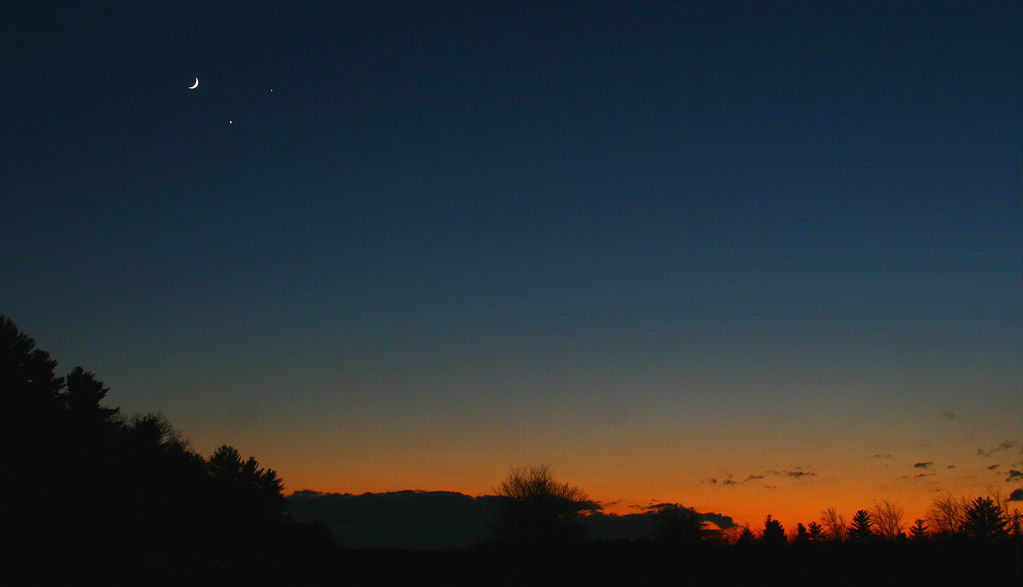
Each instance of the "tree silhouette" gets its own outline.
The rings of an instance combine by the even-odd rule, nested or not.
[[[786,544],[786,538],[785,531],[781,523],[769,514],[765,520],[765,524],[761,539],[762,543],[769,546],[781,546]]]
[[[82,367],[76,367],[67,375],[62,397],[67,407],[70,427],[69,432],[72,436],[72,449],[82,454],[92,455],[105,450],[121,422],[117,420],[119,409],[102,406],[100,402],[110,390],[90,372],[85,371]]]
[[[927,526],[925,520],[917,518],[910,529],[910,539],[914,542],[921,542],[926,540],[928,536]]]
[[[285,511],[285,500],[283,496],[283,483],[273,469],[261,468],[255,458],[251,457],[243,461],[235,448],[228,445],[222,445],[210,456],[207,467],[214,481],[220,485],[222,491],[230,495],[232,509],[237,508],[240,516],[248,518],[255,517],[274,519],[281,517]]]
[[[876,528],[877,535],[888,540],[894,540],[902,536],[902,520],[904,513],[903,507],[886,499],[875,503],[872,509],[872,518]]]
[[[9,539],[5,556],[14,561],[36,556],[52,547],[52,528],[64,527],[78,502],[78,498],[68,499],[68,495],[75,493],[72,455],[68,448],[72,440],[69,432],[67,411],[61,392],[65,381],[54,373],[57,362],[45,351],[36,348],[34,340],[19,330],[9,318],[0,314],[0,392],[4,403],[0,418],[0,449],[4,464],[2,481],[8,492],[0,504],[0,511]],[[16,499],[13,488],[28,483],[29,491],[18,491]],[[44,566],[46,561],[35,561]]]
[[[810,542],[810,535],[806,527],[801,523],[797,523],[796,532],[794,539],[794,543],[799,544],[804,544]]]
[[[754,543],[755,537],[748,525],[744,525],[740,534],[736,541],[736,545],[748,546]]]
[[[54,370],[57,363],[47,352],[36,348],[34,340],[19,330],[15,324],[4,315],[0,315],[0,390],[3,394],[4,409],[0,421],[0,427],[5,467],[6,471],[17,471],[18,477],[30,479],[42,487],[53,488],[66,464],[65,450],[69,442],[66,405],[62,394],[64,379],[56,376]],[[4,479],[9,485],[14,479]]]
[[[134,488],[131,493],[123,496],[120,506],[127,510],[123,531],[137,538],[125,547],[135,556],[158,560],[178,556],[190,545],[202,552],[209,550],[215,538],[216,521],[210,516],[210,487],[201,456],[189,450],[188,444],[165,418],[158,414],[140,414],[130,418],[115,440],[116,486]]]
[[[288,514],[280,476],[228,444],[218,447],[207,459],[196,453],[161,414],[143,414],[124,419],[116,407],[104,405],[109,389],[92,373],[78,366],[63,378],[55,376],[56,363],[6,318],[0,315],[0,380],[6,404],[5,480],[9,487],[29,479],[34,486],[4,500],[1,513],[10,539],[4,555],[20,569],[33,569],[42,584],[109,584],[128,577],[155,584],[286,584],[300,561],[323,556],[322,572],[336,572],[333,544],[324,527],[295,522]],[[942,545],[933,540],[909,550],[882,544],[777,550],[755,547],[739,551],[753,559],[817,560],[817,570],[840,567],[847,551],[860,558],[867,554],[906,552],[915,562],[926,562],[955,553],[999,556],[1019,545],[1007,539],[1014,517],[998,495],[970,500],[945,495],[935,501],[926,521],[918,518],[909,531],[915,543],[935,535],[971,537]],[[601,509],[579,488],[557,481],[547,465],[513,470],[486,502],[494,504],[495,529],[504,545],[545,549],[556,558],[561,548],[583,538],[585,516]],[[656,504],[629,522],[656,540],[625,544],[606,542],[572,546],[573,551],[642,553],[644,548],[662,549],[663,544],[694,544],[706,537],[702,515],[678,503]],[[886,500],[856,514],[850,531],[834,507],[822,512],[821,523],[797,524],[794,535],[797,545],[820,541],[826,533],[835,540],[866,541],[875,534],[891,539],[902,536],[902,508]],[[749,528],[733,528],[728,517],[728,536],[738,536],[736,544],[785,545],[786,537],[782,523],[768,515],[758,542]],[[682,553],[692,561],[706,555],[706,569],[721,569],[723,559],[713,559],[720,544],[705,544]],[[980,578],[972,567],[961,576],[938,571],[939,579]]]
[[[194,451],[166,419],[157,414],[143,414],[124,419],[117,408],[102,405],[109,389],[92,373],[78,366],[63,379],[55,375],[56,362],[7,318],[0,315],[0,390],[7,401],[3,417],[5,472],[8,488],[13,484],[12,471],[32,484],[15,498],[4,499],[0,510],[11,545],[4,555],[32,573],[36,584],[109,584],[132,576],[140,582],[173,584],[203,582],[254,583],[272,568],[285,540],[326,553],[334,544],[313,527],[287,520],[281,480],[274,471],[260,467],[253,457],[243,461],[230,446],[215,453],[212,466]],[[113,564],[112,553],[123,563]],[[294,557],[304,556],[292,548]]]
[[[63,402],[59,394],[63,384],[63,379],[55,376],[54,369],[58,361],[50,358],[49,353],[35,347],[35,341],[20,331],[14,323],[4,315],[0,315],[0,383],[5,394],[6,412],[9,416],[21,418],[24,424],[27,417],[35,420],[53,416],[62,412]]]
[[[933,501],[931,509],[927,512],[927,520],[933,529],[933,534],[939,537],[948,538],[961,535],[965,524],[965,513],[970,504],[965,497],[955,497],[950,494],[944,494]]]
[[[820,542],[823,538],[823,529],[821,525],[816,522],[810,522],[808,526],[808,540],[811,542]]]
[[[67,406],[73,418],[80,420],[96,421],[106,424],[119,412],[118,408],[102,407],[99,402],[105,397],[109,390],[101,381],[97,380],[94,373],[86,371],[80,366],[72,370],[66,377],[66,391],[64,395]]]
[[[987,497],[978,497],[966,508],[965,512],[963,529],[967,536],[976,540],[989,541],[1004,539],[1008,537],[1009,519],[1004,509],[992,499]]]
[[[854,514],[851,525],[848,532],[849,539],[853,541],[864,542],[868,541],[874,536],[873,527],[873,521],[869,512],[866,510],[861,509]]]
[[[1023,512],[1016,510],[1011,513],[1009,517],[1009,531],[1010,537],[1018,540],[1023,538]]]
[[[499,498],[495,503],[495,524],[493,528],[500,542],[520,546],[539,546],[580,540],[585,532],[580,520],[584,513],[598,511],[601,507],[589,499],[585,492],[574,486],[557,481],[548,464],[513,469],[496,489],[496,493]]]
[[[821,523],[826,530],[831,540],[840,542],[845,540],[847,535],[847,525],[843,516],[832,506],[822,511],[821,516]]]
[[[123,506],[114,498],[118,494],[110,489],[123,472],[122,464],[115,459],[114,446],[123,423],[117,417],[119,409],[100,405],[109,389],[91,373],[77,366],[64,378],[65,384],[60,394],[66,409],[66,427],[62,436],[64,444],[65,490],[61,505],[68,527],[66,535],[79,547],[78,558],[87,559],[89,540],[114,541],[109,517]],[[82,479],[90,479],[89,483],[75,482]]]

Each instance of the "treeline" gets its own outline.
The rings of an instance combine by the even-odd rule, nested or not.
[[[49,584],[563,584],[648,584],[706,583],[815,584],[827,583],[894,584],[1019,583],[1023,575],[1023,543],[1019,518],[1000,497],[939,498],[926,518],[907,525],[899,505],[885,501],[855,513],[849,522],[833,508],[823,511],[820,519],[787,529],[770,515],[761,529],[732,526],[730,518],[671,503],[654,505],[643,514],[645,535],[608,540],[592,532],[609,518],[580,488],[558,481],[546,465],[512,470],[488,505],[487,536],[473,548],[436,552],[390,549],[340,549],[325,525],[297,520],[288,510],[279,474],[226,444],[207,456],[196,453],[162,416],[151,414],[128,416],[103,402],[109,390],[94,374],[78,367],[59,377],[56,362],[5,316],[0,315],[0,381],[3,397],[4,498],[1,507],[9,544],[4,548],[6,574],[22,583]],[[874,567],[870,577],[834,573],[835,569],[868,563]]]
[[[656,504],[647,510],[655,521],[645,537],[609,541],[587,535],[587,523],[601,507],[578,488],[556,480],[548,466],[536,466],[513,470],[498,488],[500,501],[494,527],[496,541],[481,550],[493,565],[508,569],[505,583],[574,584],[709,584],[810,585],[833,584],[866,585],[1018,585],[1023,583],[1023,543],[1019,513],[1010,513],[1006,501],[997,497],[958,498],[947,495],[936,499],[927,517],[906,525],[902,508],[888,499],[856,512],[849,523],[834,507],[822,511],[820,521],[798,524],[788,532],[781,522],[768,514],[761,528],[718,526],[711,517],[677,503]],[[510,552],[517,564],[508,565]]]
[[[720,534],[716,540],[728,544],[750,544],[758,542],[777,545],[792,544],[809,544],[822,542],[841,543],[914,542],[994,543],[1012,540],[1020,542],[1023,535],[1020,512],[1011,510],[1006,499],[997,494],[970,499],[962,496],[943,495],[935,499],[925,518],[918,518],[910,525],[905,518],[903,507],[887,499],[876,503],[870,508],[857,510],[849,521],[833,507],[822,510],[819,522],[797,523],[794,529],[787,533],[780,522],[768,516],[762,529],[757,534],[747,526]]]
[[[800,522],[788,532],[780,521],[767,514],[763,527],[756,532],[748,526],[725,526],[713,523],[723,518],[709,516],[677,503],[651,505],[646,511],[656,520],[645,541],[680,543],[706,543],[722,546],[747,546],[757,544],[769,546],[804,545],[827,542],[832,544],[853,543],[864,544],[913,542],[917,544],[931,542],[986,544],[1013,542],[1023,546],[1023,516],[1009,507],[1009,501],[996,494],[971,499],[947,494],[935,499],[926,517],[907,525],[903,507],[889,500],[876,501],[871,508],[857,510],[849,521],[833,507],[822,510],[819,521]],[[514,469],[498,487],[498,495],[505,500],[498,502],[496,531],[498,539],[506,543],[535,544],[551,541],[584,540],[587,534],[585,520],[601,509],[599,504],[590,500],[584,491],[569,484],[557,481],[549,467],[543,465]]]
[[[10,562],[5,574],[33,583],[91,582],[108,584],[245,582],[291,573],[296,564],[314,565],[336,546],[324,527],[294,520],[288,515],[280,477],[251,458],[243,458],[235,448],[224,444],[208,457],[195,453],[163,417],[152,413],[128,417],[102,402],[109,389],[93,374],[78,366],[62,377],[55,374],[56,362],[5,316],[0,316],[0,381],[3,385],[5,450],[3,517],[8,536],[13,538],[5,552]]]

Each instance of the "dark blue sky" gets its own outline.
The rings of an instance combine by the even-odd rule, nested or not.
[[[68,367],[80,363],[121,388],[115,404],[164,412],[200,444],[261,427],[314,431],[326,399],[398,419],[395,427],[447,434],[457,447],[482,442],[495,454],[533,458],[499,446],[465,421],[487,421],[486,429],[512,429],[539,414],[572,414],[586,404],[605,416],[633,404],[638,423],[684,404],[749,427],[758,417],[730,412],[732,405],[766,406],[791,424],[884,399],[924,414],[976,406],[978,422],[1005,412],[1022,415],[1020,350],[1023,225],[1023,11],[1019,2],[759,2],[69,3],[31,2],[0,10],[2,213],[0,217],[0,312],[6,313]],[[449,414],[422,424],[423,413]]]

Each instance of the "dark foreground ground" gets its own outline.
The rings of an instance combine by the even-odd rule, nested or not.
[[[440,552],[401,550],[337,550],[277,556],[271,554],[231,567],[219,562],[159,559],[87,565],[54,564],[47,568],[36,567],[33,582],[47,584],[278,585],[776,585],[1023,585],[1023,547],[1017,542],[986,545],[964,544],[824,544],[768,548],[764,547],[674,546],[628,543],[593,543],[570,548],[532,549],[482,549]]]

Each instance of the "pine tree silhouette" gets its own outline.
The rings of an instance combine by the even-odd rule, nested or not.
[[[915,542],[920,542],[924,541],[928,538],[928,534],[926,522],[922,519],[916,519],[913,525],[910,529],[910,539]]]
[[[990,541],[1008,538],[1009,519],[1003,508],[992,499],[985,497],[977,497],[969,506],[966,511],[964,529],[967,536],[977,540]]]
[[[807,528],[808,530],[808,540],[811,542],[820,542],[823,538],[823,529],[821,525],[816,522],[810,522]]]
[[[853,541],[864,542],[869,541],[874,535],[872,528],[874,524],[868,511],[861,509],[854,514],[851,527],[849,529],[849,539]]]
[[[776,546],[781,546],[786,544],[786,538],[784,529],[781,523],[770,515],[765,518],[765,526],[761,540],[765,545]]]

